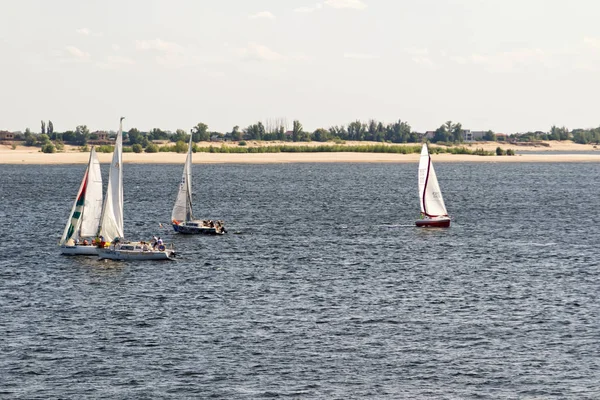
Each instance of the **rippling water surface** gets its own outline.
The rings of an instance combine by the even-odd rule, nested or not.
[[[129,239],[147,239],[158,233],[181,253],[177,262],[117,262],[59,256],[57,246],[85,166],[0,166],[0,398],[216,398],[239,399],[278,398],[369,399],[559,399],[600,398],[600,260],[600,164],[478,164],[440,163],[435,165],[454,226],[447,230],[420,230],[413,226],[418,210],[415,164],[387,164],[194,165],[194,197],[197,217],[225,220],[230,233],[223,237],[180,236],[158,226],[168,221],[182,166],[125,165],[125,232]]]

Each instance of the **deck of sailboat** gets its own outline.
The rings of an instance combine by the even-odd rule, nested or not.
[[[219,235],[223,235],[226,231],[222,221],[213,222],[209,220],[195,220],[191,221],[187,221],[179,223],[172,223],[174,231],[183,234],[196,234]]]

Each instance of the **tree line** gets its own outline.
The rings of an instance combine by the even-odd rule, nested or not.
[[[315,142],[342,141],[368,141],[386,143],[419,143],[425,140],[435,143],[459,144],[465,142],[465,131],[459,122],[448,121],[439,126],[434,132],[424,139],[424,134],[413,131],[409,123],[401,120],[391,123],[385,123],[372,119],[366,122],[357,120],[344,125],[334,125],[327,128],[319,128],[311,132],[304,129],[300,121],[294,119],[291,130],[287,130],[283,121],[264,124],[261,120],[242,129],[236,125],[228,132],[210,131],[208,125],[201,122],[190,129],[189,133],[182,129],[177,129],[175,132],[154,128],[147,132],[132,128],[124,133],[124,141],[130,145],[138,145],[145,149],[154,141],[187,142],[191,134],[194,143],[214,140],[253,141]],[[55,131],[52,121],[41,121],[41,134],[33,134],[28,127],[23,135],[16,135],[15,139],[23,139],[26,145],[38,145],[45,146],[51,141],[58,147],[64,143],[83,146],[99,138],[97,133],[91,133],[86,125],[79,125],[75,129],[62,132]],[[600,128],[588,129],[577,129],[570,131],[565,127],[552,126],[549,132],[540,131],[512,134],[511,140],[525,142],[544,140],[572,140],[578,143],[600,143]],[[480,139],[486,141],[495,141],[499,139],[493,131],[489,130]],[[109,135],[114,138],[116,133]]]

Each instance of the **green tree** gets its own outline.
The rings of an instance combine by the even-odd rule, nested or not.
[[[484,134],[483,139],[485,141],[496,141],[496,136],[493,131],[489,130]]]
[[[45,121],[42,120],[41,123],[41,134],[45,134],[46,132],[46,128]]]
[[[263,123],[259,121],[257,124],[257,140],[263,140],[263,139],[265,135],[265,129]]]
[[[159,128],[153,128],[148,134],[148,140],[152,141],[153,140],[168,140],[169,138],[169,134],[165,131]]]
[[[302,136],[303,128],[302,124],[297,120],[293,120],[292,140],[295,142],[300,141]]]
[[[183,153],[187,152],[188,148],[188,145],[183,141],[179,141],[175,143],[174,150],[178,153]]]
[[[196,126],[191,129],[192,139],[193,142],[208,141],[210,140],[210,136],[208,132],[208,127],[206,124],[202,123],[198,123]]]
[[[347,125],[348,126],[347,130],[348,134],[348,140],[350,140],[361,141],[365,139],[367,128],[366,124],[361,123],[359,120],[357,120]]]
[[[51,120],[48,121],[47,132],[51,137],[54,132],[53,124]]]
[[[450,132],[451,132],[452,138],[455,143],[462,143],[464,140],[464,132],[462,128],[462,124],[461,123],[457,123],[452,125]]]
[[[141,153],[143,149],[141,145],[142,144],[137,143],[132,146],[132,151],[135,153]]]
[[[448,142],[450,137],[445,125],[441,125],[438,129],[437,128],[432,139],[432,142]]]
[[[549,138],[547,139],[552,140],[560,140],[560,134],[559,129],[557,126],[553,125],[550,130]]]
[[[45,153],[55,153],[56,151],[56,149],[54,145],[50,142],[49,142],[42,146],[42,152]]]
[[[84,145],[86,144],[88,139],[89,139],[90,134],[89,130],[86,125],[80,125],[76,127],[75,134],[75,138],[73,142],[78,145]]]
[[[160,150],[159,149],[157,145],[153,143],[149,143],[145,149],[145,152],[148,153],[156,153]]]
[[[35,136],[32,133],[29,128],[26,128],[24,135],[25,142],[26,146],[31,146],[35,145],[36,141],[36,140]]]
[[[189,138],[189,134],[187,134],[184,130],[180,129],[177,129],[175,133],[175,134],[172,135],[170,140],[173,142],[182,141],[187,142]]]
[[[75,140],[76,136],[74,131],[67,131],[63,133],[62,134],[62,138],[64,142],[69,143],[75,143]]]
[[[330,140],[330,133],[326,129],[320,128],[316,130],[315,130],[312,135],[312,139],[316,141],[323,142]]]
[[[38,143],[42,145],[47,145],[45,144],[50,143],[50,139],[48,135],[44,134],[40,134],[37,139]]]
[[[242,140],[243,136],[243,132],[241,132],[239,126],[238,127],[237,125],[233,127],[231,134],[232,140],[237,141],[238,141]]]

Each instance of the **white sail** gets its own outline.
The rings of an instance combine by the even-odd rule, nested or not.
[[[80,237],[93,237],[97,234],[102,208],[102,181],[100,164],[95,151],[93,147],[90,156],[90,161],[88,167],[88,176],[85,197],[85,202],[80,231]]]
[[[192,139],[190,135],[188,151],[178,192],[176,200],[172,211],[171,220],[174,221],[189,221],[193,220],[191,195],[192,191],[191,185],[192,165]]]
[[[102,212],[102,216],[100,226],[98,231],[98,235],[103,237],[107,241],[111,241],[116,238],[121,238],[124,236],[123,227],[123,186],[122,163],[122,119],[121,117],[120,125],[115,144],[112,162],[110,166],[107,191]]]
[[[419,165],[418,177],[419,181],[419,195],[421,212],[427,216],[431,217],[442,216],[446,216],[447,212],[432,162],[425,143],[422,148]]]

